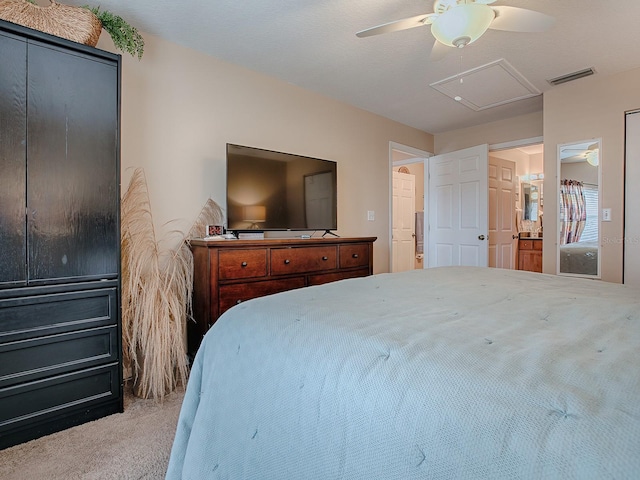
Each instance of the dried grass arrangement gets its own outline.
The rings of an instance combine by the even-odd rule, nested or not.
[[[143,169],[136,169],[122,200],[122,237],[121,241],[122,261],[122,296],[123,348],[125,365],[131,367],[134,379],[134,392],[138,397],[160,399],[175,388],[179,382],[185,386],[188,375],[188,362],[186,354],[186,322],[191,320],[192,309],[191,302],[193,270],[193,258],[189,245],[189,238],[203,237],[207,224],[222,224],[223,214],[219,206],[209,198],[187,235],[177,231],[167,232],[173,235],[178,234],[179,240],[176,248],[162,249],[155,233],[146,179]]]
[[[125,359],[131,367],[134,379],[134,392],[139,397],[160,399],[175,388],[179,380],[186,384],[188,373],[188,365],[184,345],[184,327],[190,308],[192,284],[193,260],[187,249],[183,248],[184,242],[174,250],[162,251],[156,238],[146,180],[143,169],[136,169],[122,200],[122,225],[121,230],[123,346]]]

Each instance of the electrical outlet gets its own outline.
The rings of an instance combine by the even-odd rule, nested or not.
[[[602,209],[602,221],[610,222],[612,220],[611,217],[611,209],[609,208],[606,208]]]
[[[375,211],[367,211],[367,217],[368,221],[375,221]]]

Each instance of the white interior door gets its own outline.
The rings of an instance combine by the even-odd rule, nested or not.
[[[640,112],[626,114],[625,188],[625,200],[624,213],[625,217],[624,228],[624,271],[623,282],[629,285],[640,286],[640,207],[640,196],[638,186],[640,179]]]
[[[458,265],[473,266],[488,266],[488,144],[470,148],[429,158],[429,185],[428,189],[429,203],[428,263],[429,267]]]
[[[393,198],[392,203],[393,207],[392,216],[392,259],[391,272],[398,272],[414,269],[415,258],[415,175],[393,171],[393,187],[392,192]]]
[[[487,264],[491,267],[511,269],[516,269],[516,257],[517,231],[515,219],[516,162],[494,157],[489,157],[488,171],[489,225],[489,259]]]

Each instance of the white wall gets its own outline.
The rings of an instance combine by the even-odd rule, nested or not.
[[[389,141],[433,152],[433,137],[426,133],[275,79],[216,59],[144,33],[145,53],[141,61],[124,54],[122,81],[122,189],[126,189],[134,166],[145,168],[155,225],[160,235],[174,228],[188,230],[209,197],[225,207],[225,150],[227,142],[338,161],[338,233],[342,236],[378,236],[374,246],[374,272],[384,272],[389,270]],[[98,48],[115,51],[109,35],[102,35]],[[367,210],[376,211],[375,222],[367,221]]]
[[[621,283],[623,262],[624,170],[624,133],[625,111],[640,108],[640,68],[612,76],[602,77],[597,75],[562,85],[549,90],[544,96],[544,133],[545,151],[544,160],[545,172],[555,172],[545,178],[545,232],[543,254],[543,270],[548,273],[556,273],[555,240],[557,236],[558,183],[557,174],[557,144],[578,142],[602,137],[601,160],[602,197],[601,208],[612,208],[612,222],[601,222],[602,250],[602,280]],[[635,183],[640,182],[638,178],[631,181]],[[627,208],[637,208],[632,205]]]
[[[499,144],[524,139],[539,137],[543,136],[543,115],[541,111],[529,114],[467,128],[436,134],[434,140],[435,154],[440,154],[458,150],[482,144]]]
[[[581,142],[589,139],[602,138],[601,164],[602,172],[602,208],[612,208],[612,221],[601,224],[603,242],[602,249],[602,279],[611,282],[622,282],[623,245],[624,129],[624,112],[640,108],[640,68],[606,77],[597,75],[555,87],[544,93],[543,112],[435,135],[435,153],[439,154],[483,143],[493,144],[540,136],[544,136],[544,227],[543,272],[556,274],[556,255],[558,228],[557,146],[564,143]],[[640,183],[639,179],[630,179],[634,183]]]

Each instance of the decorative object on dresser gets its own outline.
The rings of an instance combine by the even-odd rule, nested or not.
[[[0,129],[2,137],[0,144],[0,297],[0,449],[123,410],[120,305],[120,187],[120,56],[102,51],[0,20]]]
[[[194,257],[193,311],[195,323],[189,322],[188,339],[189,356],[193,358],[203,337],[221,314],[238,303],[254,298],[298,288],[327,283],[348,278],[367,276],[373,274],[373,243],[377,237],[331,238],[244,240],[215,241],[191,240],[191,246]]]

